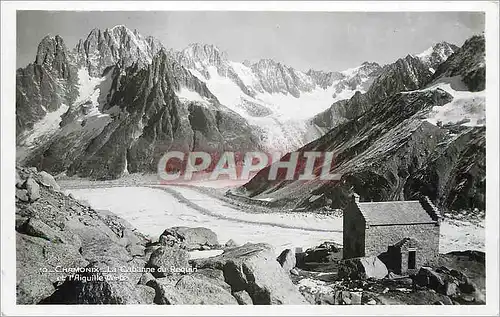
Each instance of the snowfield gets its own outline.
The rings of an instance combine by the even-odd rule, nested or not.
[[[466,221],[450,219],[446,219],[441,223],[440,234],[440,253],[447,253],[453,251],[474,250],[485,251],[485,227],[484,220],[476,224]]]
[[[443,90],[453,96],[453,100],[445,105],[433,107],[428,116],[427,121],[435,125],[439,122],[443,124],[460,124],[464,126],[484,126],[486,122],[486,114],[485,91],[473,92],[467,91],[467,89],[457,76],[450,78],[443,78],[433,85],[420,91],[434,90],[438,88]]]
[[[218,235],[219,242],[223,244],[232,238],[237,244],[265,242],[271,244],[278,253],[287,248],[301,247],[306,248],[318,245],[325,241],[331,240],[342,243],[342,218],[336,218],[328,219],[324,216],[308,213],[286,214],[256,214],[248,213],[234,209],[224,203],[204,194],[199,193],[194,190],[171,186],[165,187],[168,191],[158,188],[136,187],[124,187],[68,190],[78,199],[87,200],[94,209],[108,210],[128,221],[141,232],[156,240],[166,228],[175,226],[204,227],[211,229]],[[189,201],[181,195],[189,196]]]
[[[209,106],[210,104],[207,100],[196,92],[184,87],[181,87],[179,91],[176,92],[177,97],[183,102],[190,101],[201,103],[202,105]]]
[[[196,69],[188,69],[192,74],[200,80],[205,82],[210,91],[216,96],[221,103],[247,120],[249,124],[261,130],[263,138],[259,141],[267,149],[277,150],[285,152],[292,151],[320,137],[325,132],[320,130],[309,121],[313,116],[325,110],[336,101],[351,98],[356,91],[349,88],[344,88],[340,92],[336,91],[339,80],[335,81],[326,90],[318,86],[309,92],[300,92],[300,99],[289,94],[277,93],[270,93],[256,90],[256,94],[252,97],[243,92],[241,88],[229,77],[220,75],[215,66],[207,66],[206,69],[209,75],[208,79]],[[231,62],[229,64],[247,87],[256,87],[260,85],[257,78],[250,68],[240,63]],[[178,96],[187,101],[201,101],[199,97],[185,92],[178,92]],[[351,77],[356,75],[361,66],[345,71],[344,75]],[[363,77],[362,83],[369,79]],[[364,92],[363,88],[357,87],[360,91]],[[306,77],[302,72],[296,72]]]
[[[222,201],[191,188],[179,186],[159,186],[154,188],[150,187],[125,187],[78,189],[67,190],[78,199],[87,201],[94,209],[108,210],[128,221],[140,231],[155,239],[167,228],[175,226],[204,227],[211,229],[217,234],[221,245],[232,238],[237,244],[265,242],[271,244],[277,253],[286,248],[302,247],[304,249],[318,245],[325,241],[334,241],[342,245],[342,218],[304,212],[284,213],[255,213],[243,211]],[[476,224],[458,220],[445,219],[441,226],[440,253],[470,249],[484,251],[484,222]],[[191,257],[204,257],[216,254],[195,252]]]

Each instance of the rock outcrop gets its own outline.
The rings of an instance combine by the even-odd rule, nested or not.
[[[130,224],[109,212],[98,212],[55,189],[57,184],[46,180],[54,179],[47,172],[40,173],[34,168],[17,168],[17,186],[23,186],[27,180],[40,187],[38,200],[16,200],[16,244],[17,276],[16,287],[18,304],[171,304],[204,305],[300,304],[307,303],[278,262],[272,248],[265,244],[250,244],[226,249],[222,255],[213,258],[190,260],[188,250],[219,247],[217,236],[211,230],[204,228],[175,227],[166,229],[159,239],[172,236],[174,243],[168,244],[158,241],[154,242],[136,231]]]
[[[435,44],[425,51],[420,54],[416,55],[427,67],[429,67],[431,72],[435,72],[439,65],[444,62],[454,53],[460,48],[453,44],[448,43],[444,41]]]
[[[237,292],[246,291],[252,299],[253,304],[287,304],[298,305],[307,303],[298,291],[277,261],[272,248],[266,244],[245,244],[245,245],[227,250],[221,255],[213,258],[194,260],[194,266],[200,269],[208,268],[222,271],[226,283],[230,285],[232,293]]]
[[[187,252],[177,247],[160,247],[154,251],[151,255],[147,264],[147,267],[153,268],[154,270],[153,276],[158,277],[163,277],[174,274],[176,269],[184,269],[192,267],[188,264],[189,256]]]
[[[381,279],[387,276],[388,272],[386,265],[376,257],[364,257],[358,258],[347,259],[340,261],[338,269],[338,274],[339,278],[348,278],[356,280],[365,279],[370,278]]]
[[[30,187],[38,187],[39,198],[35,200],[31,199],[27,201],[20,199],[16,200],[16,217],[17,303],[22,304],[51,303],[146,303],[143,292],[139,292],[134,285],[140,276],[128,273],[118,274],[120,268],[141,265],[140,260],[128,252],[124,245],[144,245],[149,239],[134,232],[115,216],[102,214],[55,190],[56,183],[46,181],[51,178],[45,173],[38,173],[36,169],[18,168],[17,172],[20,179],[30,183]],[[99,279],[104,268],[115,272],[114,276],[122,276],[123,281],[110,280],[103,282],[91,281],[92,277]],[[128,232],[128,238],[123,238],[123,232]]]
[[[290,249],[285,249],[285,250],[281,252],[277,259],[278,263],[282,266],[283,270],[288,273],[296,266],[296,256],[292,250]]]
[[[219,245],[218,241],[217,236],[212,230],[205,228],[200,227],[196,228],[182,227],[174,227],[165,230],[162,234],[159,239],[162,244],[169,245],[177,245],[182,248],[189,250],[201,250],[213,248]]]
[[[383,274],[388,270],[381,270],[378,277],[366,277],[365,268],[370,267],[373,274],[374,263],[378,262],[376,257],[351,259],[338,262],[330,261],[324,268],[316,267],[312,269],[297,269],[297,275],[292,277],[300,291],[310,304],[329,305],[396,305],[435,305],[484,304],[484,291],[485,267],[481,260],[462,254],[447,253],[449,254],[439,256],[439,264],[433,267],[423,267],[415,274],[408,276],[401,276],[390,272],[383,278]],[[471,256],[474,252],[468,252]],[[444,263],[449,266],[441,265]]]
[[[158,41],[152,37],[144,37],[135,30],[132,31],[123,25],[118,25],[110,29],[101,30],[96,28],[91,31],[85,40],[80,40],[75,47],[74,52],[77,65],[86,68],[92,77],[101,77],[108,66],[112,65],[119,65],[120,68],[126,68],[135,64],[141,67],[147,66],[153,58],[163,47]]]
[[[39,43],[35,61],[24,68],[18,69],[16,73],[16,137],[24,139],[27,137],[26,131],[32,129],[37,122],[49,113],[57,111],[64,105],[68,106],[74,102],[78,94],[77,84],[78,78],[75,67],[71,59],[71,54],[68,50],[63,40],[60,36],[47,36]]]
[[[462,80],[466,85],[469,91],[480,91],[485,89],[486,66],[485,61],[485,40],[484,35],[478,35],[472,37],[465,42],[463,46],[452,55],[443,63],[437,68],[434,78],[460,76]]]
[[[193,273],[195,274],[186,275],[180,278],[174,285],[158,280],[161,288],[161,294],[159,301],[164,301],[173,304],[200,305],[238,305],[238,302],[235,297],[231,294],[229,285],[225,284],[223,280],[218,280],[200,273]]]

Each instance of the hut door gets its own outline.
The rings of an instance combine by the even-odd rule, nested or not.
[[[408,256],[408,269],[415,269],[416,263],[416,251],[409,251]]]

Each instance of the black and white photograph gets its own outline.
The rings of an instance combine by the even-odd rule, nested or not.
[[[163,3],[88,2],[29,3],[2,2],[2,315],[42,313],[204,315],[212,314],[261,315],[330,314],[473,314],[498,315],[498,2],[395,2],[340,3],[290,2],[259,3],[215,2]],[[285,305],[282,309],[257,309],[255,305]]]

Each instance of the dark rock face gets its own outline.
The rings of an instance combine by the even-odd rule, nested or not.
[[[473,152],[484,140],[484,128],[478,127],[465,128],[459,135],[458,139],[450,138],[445,129],[441,129],[419,119],[419,111],[428,111],[432,105],[443,105],[451,100],[450,94],[437,90],[422,93],[399,94],[377,104],[356,120],[349,121],[333,129],[321,138],[301,149],[300,151],[333,151],[336,159],[331,169],[332,173],[343,174],[340,181],[322,181],[310,182],[299,187],[290,186],[290,192],[286,188],[295,181],[279,180],[268,183],[267,178],[268,168],[261,171],[244,187],[254,196],[264,192],[269,195],[268,187],[279,188],[283,203],[295,203],[299,206],[307,207],[310,196],[324,194],[334,202],[333,208],[342,208],[347,201],[347,194],[352,190],[360,194],[364,199],[376,201],[392,200],[401,198],[414,199],[427,179],[419,176],[430,170],[435,175],[443,170],[442,188],[428,188],[427,193],[437,201],[439,206],[467,208],[474,207],[473,200],[466,200],[458,198],[474,196],[480,201],[484,190],[482,174],[480,167],[485,163],[481,161],[481,151]],[[454,170],[452,174],[446,174],[446,169],[434,170],[436,160],[451,160],[457,162],[455,170],[452,165],[445,168]],[[467,172],[466,163],[476,159],[479,170]],[[470,139],[473,134],[479,139],[474,143],[460,142],[461,138]],[[457,185],[466,178],[468,186]],[[455,154],[448,159],[446,152]],[[444,188],[446,182],[453,186]]]
[[[480,91],[485,89],[485,78],[486,74],[485,55],[485,40],[483,35],[479,36],[474,36],[466,41],[460,49],[456,50],[454,54],[437,68],[434,78],[460,76],[463,82],[466,84],[469,91]]]
[[[372,177],[380,172],[375,173],[370,171],[374,168],[388,169],[391,165],[387,162],[393,160],[395,169],[400,164],[414,164],[421,161],[414,161],[407,159],[399,163],[399,156],[394,154],[399,151],[415,153],[414,144],[416,142],[405,136],[409,134],[422,141],[428,137],[427,133],[435,134],[439,129],[418,119],[414,116],[420,111],[428,109],[434,105],[443,105],[451,100],[451,96],[440,90],[429,92],[418,92],[406,94],[398,94],[373,106],[363,115],[354,120],[349,121],[334,128],[321,138],[303,147],[300,151],[334,151],[335,161],[331,168],[332,173],[338,172],[343,174],[342,180],[338,182],[309,182],[297,190],[307,192],[307,200],[311,194],[318,195],[325,190],[330,192],[326,195],[338,203],[341,192],[333,193],[333,189],[356,184],[355,188],[359,191],[364,187],[363,193],[372,199],[381,199],[380,193],[375,195],[375,191],[384,191],[390,188],[385,184],[369,186],[360,186],[364,181],[357,184],[356,178],[370,179],[374,182],[381,177]],[[284,185],[278,186],[283,192],[283,187],[293,181],[276,180],[267,185],[267,175],[269,168],[262,170],[248,183],[244,187],[253,195],[257,195],[267,190],[268,186],[275,187],[279,182]],[[397,181],[395,180],[394,189],[398,188]],[[322,190],[315,190],[316,185]],[[297,192],[295,197],[301,197]],[[381,160],[377,165],[376,160]],[[369,190],[373,194],[367,194]],[[388,151],[382,149],[393,149]],[[405,154],[407,158],[409,154]]]
[[[448,296],[457,301],[463,303],[471,302],[482,303],[484,302],[484,295],[472,281],[463,272],[445,267],[441,267],[434,269],[427,267],[422,267],[419,271],[413,278],[414,281],[417,285],[430,288],[441,294]]]
[[[439,65],[445,61],[449,57],[459,49],[456,45],[445,42],[439,42],[432,46],[429,51],[427,51],[421,54],[417,55],[426,66],[433,69],[435,71]]]
[[[423,87],[431,81],[432,74],[427,66],[419,59],[413,56],[409,55],[404,58],[399,59],[394,63],[381,67],[367,67],[374,79],[365,94],[357,92],[348,100],[343,100],[336,102],[327,110],[313,117],[312,122],[320,127],[330,129],[347,120],[352,120],[368,110],[372,105],[399,92],[415,90]]]
[[[73,103],[78,94],[78,90],[76,86],[78,79],[75,68],[71,60],[71,55],[65,45],[62,38],[58,36],[52,37],[47,36],[39,44],[35,62],[22,69],[18,69],[16,73],[16,137],[21,138],[24,131],[32,129],[34,124],[48,113],[58,110],[61,104],[69,105]]]
[[[432,74],[426,66],[416,57],[409,55],[404,58],[399,59],[394,63],[384,67],[380,74],[375,80],[367,93],[368,97],[371,101],[379,101],[398,92],[415,90],[420,88],[429,83],[432,77]]]
[[[269,167],[262,170],[249,182],[243,186],[245,195],[252,197],[262,194],[274,196],[276,206],[307,208],[312,206],[309,199],[314,195],[323,195],[331,208],[341,208],[346,205],[348,194],[354,191],[367,201],[406,200],[416,199],[422,194],[427,195],[442,209],[463,209],[484,208],[485,196],[485,127],[436,126],[424,120],[432,107],[440,107],[454,100],[452,96],[439,88],[406,92],[431,84],[432,74],[420,60],[411,56],[407,57],[385,67],[381,75],[375,80],[366,94],[357,93],[349,100],[337,102],[327,111],[315,117],[315,123],[326,127],[331,126],[335,119],[334,127],[322,137],[301,148],[298,152],[313,151],[332,151],[335,158],[330,172],[341,175],[340,181],[322,181],[318,179],[298,185],[297,181],[284,180],[282,175],[275,181],[268,181]],[[472,72],[465,69],[460,72],[465,74],[474,73],[478,63],[469,63],[484,58],[479,39],[474,37],[440,66],[434,78],[438,81],[445,72],[445,65],[461,65],[472,68]],[[477,49],[469,49],[475,42]],[[470,53],[463,55],[462,50]]]

